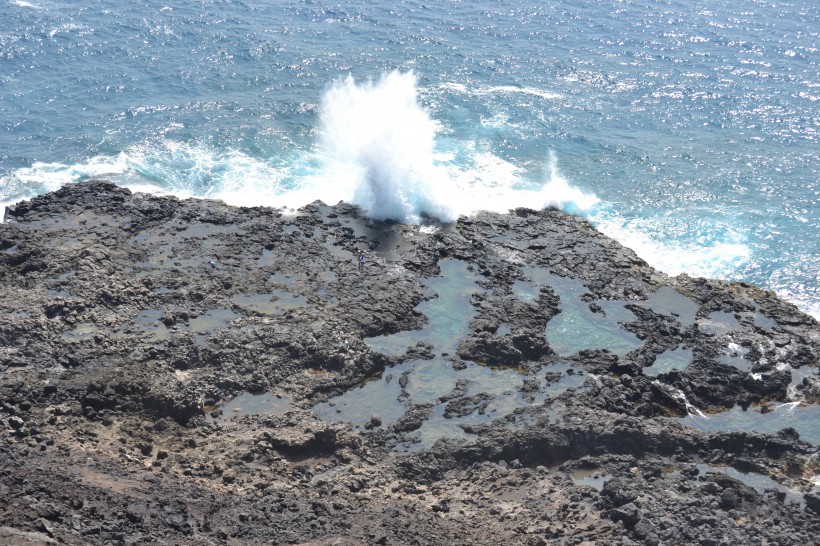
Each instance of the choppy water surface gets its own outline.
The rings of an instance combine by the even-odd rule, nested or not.
[[[224,199],[231,203],[299,206],[319,198],[333,204],[342,198],[358,203],[374,216],[416,221],[423,211],[448,219],[476,208],[555,205],[584,215],[661,270],[746,280],[774,290],[820,317],[818,178],[820,113],[818,33],[820,14],[815,2],[632,2],[582,0],[574,3],[404,2],[243,3],[219,0],[137,3],[114,0],[74,3],[45,0],[0,0],[0,202],[12,202],[99,174],[134,189]]]

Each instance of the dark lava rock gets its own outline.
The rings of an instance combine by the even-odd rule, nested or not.
[[[414,407],[405,413],[392,427],[395,432],[400,433],[404,433],[413,431],[419,429],[429,417],[432,411],[432,405],[419,405]]]
[[[768,292],[740,283],[662,274],[581,219],[553,210],[518,209],[507,214],[481,213],[444,226],[427,217],[425,227],[366,219],[354,205],[311,203],[294,212],[261,207],[236,209],[220,202],[134,194],[105,181],[87,181],[10,207],[0,228],[0,423],[0,543],[19,544],[594,544],[812,544],[820,532],[820,501],[815,493],[805,494],[806,510],[795,510],[782,491],[760,492],[719,471],[720,465],[768,476],[785,486],[800,487],[799,477],[817,475],[817,447],[797,424],[778,433],[696,430],[680,417],[788,400],[793,373],[804,373],[795,390],[810,404],[820,398],[817,381],[804,371],[820,361],[818,322]],[[545,334],[548,323],[570,308],[574,304],[641,340],[638,349],[624,353],[604,342],[558,357]],[[418,334],[434,322],[419,309],[437,308],[431,280],[442,275],[443,260],[459,260],[476,282],[457,287],[469,311],[427,339]],[[692,361],[686,368],[649,377],[646,370],[665,350],[691,349]],[[741,329],[724,332],[700,326],[717,310],[733,314]],[[752,373],[721,362],[730,343],[743,348]],[[550,285],[556,277],[584,288],[576,297]],[[662,308],[651,303],[659,290],[686,309]],[[375,350],[374,337],[388,344],[412,338],[389,355]],[[756,312],[767,318],[770,327],[755,327]],[[368,256],[363,268],[354,260],[362,251]]]
[[[806,507],[810,510],[820,515],[820,496],[812,494],[805,494],[803,497],[806,503]]]
[[[740,499],[738,493],[734,488],[728,488],[724,489],[720,495],[720,503],[722,508],[727,509],[732,509],[737,507],[740,502]]]
[[[619,521],[623,523],[625,527],[630,528],[634,527],[638,522],[640,518],[640,512],[637,506],[631,502],[610,510],[610,518],[614,521]]]
[[[611,479],[604,483],[604,485],[601,491],[601,496],[609,500],[611,506],[618,507],[631,502],[637,498],[637,492],[630,488],[627,483],[620,479]]]

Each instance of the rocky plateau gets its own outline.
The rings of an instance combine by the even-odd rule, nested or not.
[[[313,203],[298,210],[229,207],[222,202],[144,195],[95,179],[8,207],[0,236],[0,544],[370,545],[581,544],[807,545],[820,543],[820,329],[816,320],[771,293],[743,283],[663,274],[583,220],[556,210],[517,209],[506,214],[483,213],[448,224],[407,225],[367,220],[354,205]]]

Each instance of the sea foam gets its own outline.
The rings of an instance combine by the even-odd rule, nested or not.
[[[447,171],[435,162],[435,138],[440,126],[418,105],[415,76],[411,73],[392,72],[375,82],[356,83],[352,76],[334,83],[324,96],[321,109],[322,131],[321,147],[324,155],[328,182],[347,188],[351,201],[361,206],[368,215],[376,219],[393,219],[417,223],[422,212],[446,220],[453,220],[456,214],[445,195]]]
[[[132,145],[116,155],[94,157],[76,164],[40,163],[15,171],[2,186],[26,197],[57,189],[64,184],[94,177],[105,177],[134,191],[190,197],[220,199],[231,205],[297,208],[319,199],[331,205],[343,200],[360,206],[368,217],[418,223],[427,217],[446,223],[481,210],[503,213],[518,207],[541,208],[552,206],[583,215],[598,203],[598,198],[571,185],[559,172],[556,156],[544,148],[543,174],[534,179],[519,166],[468,140],[451,143],[446,150],[438,141],[443,125],[431,117],[419,101],[418,81],[414,73],[394,71],[375,81],[358,82],[351,76],[333,82],[324,95],[320,106],[319,139],[315,146],[290,150],[275,158],[254,157],[236,148],[163,139]],[[13,195],[0,195],[10,202]]]
[[[412,72],[403,73],[395,71],[376,81],[357,83],[352,76],[335,82],[325,95],[321,106],[322,134],[320,146],[325,168],[323,175],[326,184],[333,184],[347,193],[349,200],[358,205],[370,216],[377,219],[393,219],[417,224],[424,215],[447,221],[482,210],[504,212],[517,207],[541,208],[554,205],[576,213],[586,212],[598,202],[597,197],[572,186],[558,173],[556,156],[546,153],[546,179],[537,185],[523,178],[520,168],[488,152],[476,152],[473,143],[460,143],[470,160],[457,164],[437,147],[437,136],[443,127],[419,105],[417,78]]]
[[[729,278],[749,262],[753,254],[742,233],[719,225],[699,226],[688,226],[691,233],[680,233],[682,228],[668,218],[655,216],[628,219],[601,206],[589,219],[597,229],[628,247],[651,265],[669,275],[675,276],[682,273],[711,278]]]

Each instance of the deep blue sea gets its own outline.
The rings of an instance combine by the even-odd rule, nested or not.
[[[538,1],[239,1],[235,0],[115,1],[0,0],[0,203],[10,203],[97,175],[136,190],[222,199],[229,203],[296,207],[315,200],[357,202],[373,217],[420,221],[425,213],[447,220],[478,209],[555,205],[584,216],[662,271],[746,281],[775,291],[820,318],[820,49],[820,5],[816,0]]]

